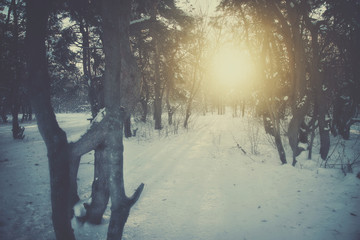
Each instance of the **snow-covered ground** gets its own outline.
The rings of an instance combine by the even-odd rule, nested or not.
[[[299,156],[299,162],[296,168],[288,165],[281,165],[275,149],[271,146],[260,125],[246,118],[234,118],[230,116],[207,115],[194,117],[189,131],[180,129],[174,135],[175,127],[166,127],[160,132],[152,130],[150,125],[138,125],[137,137],[125,140],[125,178],[128,195],[143,181],[145,188],[138,202],[132,209],[124,231],[124,239],[149,240],[234,240],[291,239],[322,240],[360,240],[360,181],[354,173],[345,175],[338,169],[329,169],[319,168],[319,156],[315,153],[312,161],[306,160],[306,152]],[[36,122],[24,124],[26,137],[23,141],[11,140],[11,124],[0,126],[0,240],[38,239],[54,239],[51,220],[48,167],[45,146],[38,132]],[[69,140],[75,140],[86,130],[88,123],[86,114],[57,114],[58,121],[67,133]],[[100,226],[81,224],[73,219],[73,226],[78,240],[93,239],[105,239],[110,212],[108,209]],[[93,156],[91,152],[82,158],[79,173],[79,193],[84,200],[90,196],[93,173]],[[249,136],[255,134],[259,128],[257,155],[250,154],[251,142]],[[354,131],[348,144],[356,144],[359,139],[359,132]],[[346,155],[351,156],[350,148],[346,148]],[[249,154],[244,154],[237,145],[238,144]],[[288,162],[291,155],[287,145]]]

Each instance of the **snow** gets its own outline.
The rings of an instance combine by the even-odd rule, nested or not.
[[[93,120],[93,122],[94,122],[98,123],[102,121],[106,114],[106,110],[107,109],[104,108],[100,109],[100,110]]]
[[[145,16],[142,18],[130,21],[130,25],[137,24],[135,23],[140,23],[146,21],[150,19],[150,16]]]
[[[139,200],[132,209],[125,227],[123,239],[154,240],[220,239],[224,240],[245,239],[295,239],[319,240],[324,239],[357,240],[360,235],[360,181],[355,174],[343,175],[339,169],[329,169],[319,168],[318,160],[320,156],[314,152],[314,161],[306,160],[306,150],[298,158],[299,162],[296,168],[289,165],[281,165],[276,151],[268,142],[262,126],[249,118],[234,118],[229,115],[194,116],[189,130],[179,129],[178,134],[170,134],[163,131],[153,131],[151,124],[138,124],[138,135],[125,141],[125,178],[127,195],[132,195],[133,191],[141,182],[145,182],[145,188]],[[11,124],[0,125],[0,185],[1,189],[0,202],[0,239],[55,239],[51,223],[51,211],[49,191],[49,177],[45,146],[34,122],[24,125],[26,135],[24,141],[15,141],[11,139]],[[82,156],[79,172],[79,194],[82,199],[74,209],[78,216],[84,215],[83,202],[89,202],[93,172],[93,152]],[[70,140],[82,135],[89,125],[88,118],[90,114],[58,114],[57,118],[61,127],[66,131]],[[102,224],[97,226],[81,223],[74,219],[72,223],[78,240],[93,239],[105,239],[111,211],[107,209]],[[250,147],[249,136],[249,121],[259,128],[259,155],[246,155],[237,147],[237,143],[249,153]],[[286,153],[290,162],[290,148],[284,139]]]

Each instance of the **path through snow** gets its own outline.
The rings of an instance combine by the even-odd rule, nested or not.
[[[320,169],[309,170],[280,165],[275,152],[262,137],[260,141],[260,154],[251,159],[237,148],[235,140],[248,151],[250,146],[247,135],[249,126],[247,120],[228,116],[199,116],[191,130],[174,135],[158,137],[155,132],[151,139],[133,138],[125,141],[125,178],[128,196],[141,182],[145,182],[145,188],[139,200],[132,210],[125,228],[124,239],[149,240],[198,240],[289,239],[326,240],[331,239],[358,240],[360,235],[360,181],[351,173],[344,178],[338,170]],[[0,239],[54,239],[51,226],[47,162],[45,148],[34,124],[26,126],[27,136],[23,142],[11,140],[10,125],[0,127],[1,140],[0,157],[0,191]],[[86,128],[86,116],[79,114],[58,115],[59,123],[68,133],[70,139],[77,139]],[[81,225],[73,221],[77,239],[105,239],[110,212],[107,210],[102,226],[92,226],[88,224]],[[92,177],[92,153],[82,157],[79,174],[79,190],[81,197],[85,198],[90,195]]]

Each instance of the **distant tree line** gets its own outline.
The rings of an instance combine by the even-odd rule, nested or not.
[[[180,72],[174,73],[184,54],[180,44],[192,44],[187,42],[192,19],[179,9],[172,0],[137,1],[119,1],[115,0],[97,1],[80,0],[76,1],[54,1],[43,0],[33,1],[12,0],[0,2],[1,14],[0,18],[2,39],[1,44],[1,115],[6,123],[7,113],[12,112],[13,135],[16,140],[24,138],[24,128],[19,125],[18,117],[20,106],[31,103],[27,115],[35,114],[39,130],[46,144],[50,175],[52,218],[56,239],[75,239],[71,224],[74,204],[79,200],[77,189],[77,175],[81,156],[95,149],[94,181],[92,187],[92,201],[86,208],[86,215],[80,219],[99,225],[110,198],[112,210],[107,239],[121,239],[124,226],[131,208],[140,197],[144,184],[139,185],[132,197],[127,197],[125,193],[123,170],[123,128],[128,122],[135,107],[139,102],[143,111],[141,120],[146,122],[150,103],[154,108],[153,113],[156,129],[162,129],[161,121],[164,97],[165,96],[170,118],[176,109],[172,105],[175,94],[182,95],[176,87],[175,81],[182,81]],[[78,141],[69,143],[65,132],[59,127],[54,110],[67,109],[74,112],[79,105],[85,105],[88,100],[92,115],[90,128]],[[28,98],[23,102],[19,101],[24,98]]]
[[[142,85],[138,107],[141,121],[147,121],[149,113],[153,114],[155,129],[162,129],[162,113],[165,106],[169,117],[168,123],[172,124],[173,115],[179,106],[179,101],[189,106],[186,114],[190,116],[190,103],[193,99],[188,93],[192,83],[186,83],[185,77],[185,63],[193,53],[184,50],[192,48],[191,37],[194,33],[194,19],[186,14],[175,5],[174,1],[158,1],[152,2],[139,0],[132,3],[130,34],[131,49],[136,59],[142,74]],[[56,3],[56,9],[50,13],[46,34],[47,59],[51,81],[51,98],[53,106],[56,112],[66,111],[73,112],[91,110],[93,119],[104,105],[104,83],[103,75],[105,70],[103,43],[103,33],[99,11],[100,1],[76,0],[66,4]],[[26,28],[25,7],[25,0],[19,0],[9,1],[3,0],[0,4],[1,13],[0,18],[0,28],[2,36],[1,49],[1,93],[0,111],[3,122],[7,122],[7,114],[12,113],[14,138],[23,138],[24,129],[19,126],[17,119],[18,113],[23,113],[23,120],[31,119],[32,113],[24,83],[28,73],[24,58],[24,41]]]
[[[254,59],[256,65],[260,66],[258,81],[253,93],[257,102],[256,108],[259,114],[263,116],[265,130],[274,137],[282,164],[287,162],[280,134],[280,121],[286,118],[290,118],[287,135],[292,151],[292,164],[296,165],[296,158],[304,149],[298,145],[300,141],[308,144],[310,158],[315,133],[318,129],[321,144],[320,149],[321,158],[325,160],[328,156],[330,144],[330,132],[334,135],[340,134],[344,139],[349,139],[351,125],[359,121],[356,117],[359,109],[360,97],[360,59],[359,55],[360,49],[358,42],[360,38],[360,5],[358,0],[341,1],[329,0],[287,0],[263,0],[259,1],[233,0],[221,0],[220,9],[228,16],[232,17],[232,36],[241,36]],[[224,18],[221,13],[217,20]]]
[[[292,164],[296,165],[296,158],[304,149],[298,143],[307,142],[310,159],[313,140],[318,129],[321,144],[320,153],[322,158],[326,160],[330,145],[330,133],[348,139],[350,135],[350,126],[355,123],[360,100],[360,48],[360,7],[358,1],[310,0],[222,0],[217,15],[210,20],[209,16],[190,15],[183,12],[173,0],[109,0],[99,1],[79,0],[75,1],[45,0],[0,0],[0,112],[2,121],[6,123],[8,113],[12,114],[12,130],[14,139],[24,139],[24,128],[20,126],[18,115],[22,113],[21,121],[30,120],[35,113],[39,130],[47,146],[50,174],[53,223],[57,239],[75,239],[71,226],[72,208],[79,199],[76,180],[81,156],[95,149],[95,168],[91,203],[86,206],[86,216],[81,220],[99,224],[110,198],[112,202],[112,212],[107,239],[121,239],[123,229],[131,208],[140,196],[144,185],[140,185],[131,198],[127,197],[124,189],[123,166],[123,128],[127,126],[126,136],[130,136],[129,127],[131,114],[138,113],[140,121],[147,122],[151,113],[154,123],[154,128],[160,130],[164,126],[163,111],[167,111],[167,124],[173,124],[174,114],[181,109],[183,116],[183,126],[188,127],[190,117],[195,108],[205,113],[217,109],[218,114],[225,113],[225,92],[217,92],[209,87],[211,83],[207,74],[207,61],[221,44],[220,40],[225,34],[246,45],[259,68],[257,79],[251,95],[238,89],[232,89],[244,116],[246,99],[253,99],[253,107],[262,118],[266,132],[273,136],[282,163],[287,163],[281,135],[281,120],[289,119],[287,136],[292,152]],[[74,111],[91,110],[91,127],[77,142],[69,143],[65,133],[58,125],[54,111]],[[209,49],[211,37],[218,41],[214,49]]]

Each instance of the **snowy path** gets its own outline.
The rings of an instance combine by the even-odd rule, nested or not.
[[[125,141],[125,179],[129,196],[139,183],[144,182],[145,187],[140,199],[132,210],[125,228],[124,239],[149,240],[218,240],[305,239],[314,240],[329,239],[358,240],[360,235],[360,181],[351,173],[345,178],[336,170],[321,169],[309,170],[280,165],[274,149],[265,144],[260,146],[260,155],[253,157],[255,162],[244,154],[237,148],[233,137],[248,150],[247,125],[246,120],[227,116],[207,116],[198,118],[191,131],[159,138],[155,135],[151,141],[134,138]],[[0,222],[0,239],[52,239],[47,164],[43,146],[37,131],[29,132],[27,142],[14,144],[9,135],[8,128],[0,126],[1,137],[0,160],[8,159],[0,163],[0,185],[1,189]],[[92,177],[91,153],[82,158],[79,174],[79,192],[82,197],[89,196]],[[82,226],[74,224],[78,239],[106,239],[106,225],[109,219],[109,210],[102,225],[94,227],[87,224]],[[71,139],[76,139],[86,127],[86,120],[76,120],[84,115],[72,115],[59,117]]]
[[[323,177],[315,172],[297,169],[290,166],[280,166],[277,158],[268,160],[268,164],[261,164],[260,159],[267,156],[259,156],[259,162],[255,163],[238,150],[232,136],[235,132],[245,139],[245,132],[239,132],[242,120],[221,116],[200,119],[203,126],[193,132],[186,133],[171,140],[164,140],[157,146],[149,146],[139,155],[137,150],[128,154],[128,164],[131,165],[127,179],[135,178],[147,184],[141,199],[130,216],[125,234],[130,239],[270,239],[355,239],[359,235],[360,220],[349,214],[360,209],[359,184],[355,185],[352,192],[343,191],[338,179],[330,177],[330,173]],[[134,166],[130,161],[140,161]],[[349,221],[348,225],[341,224]]]

